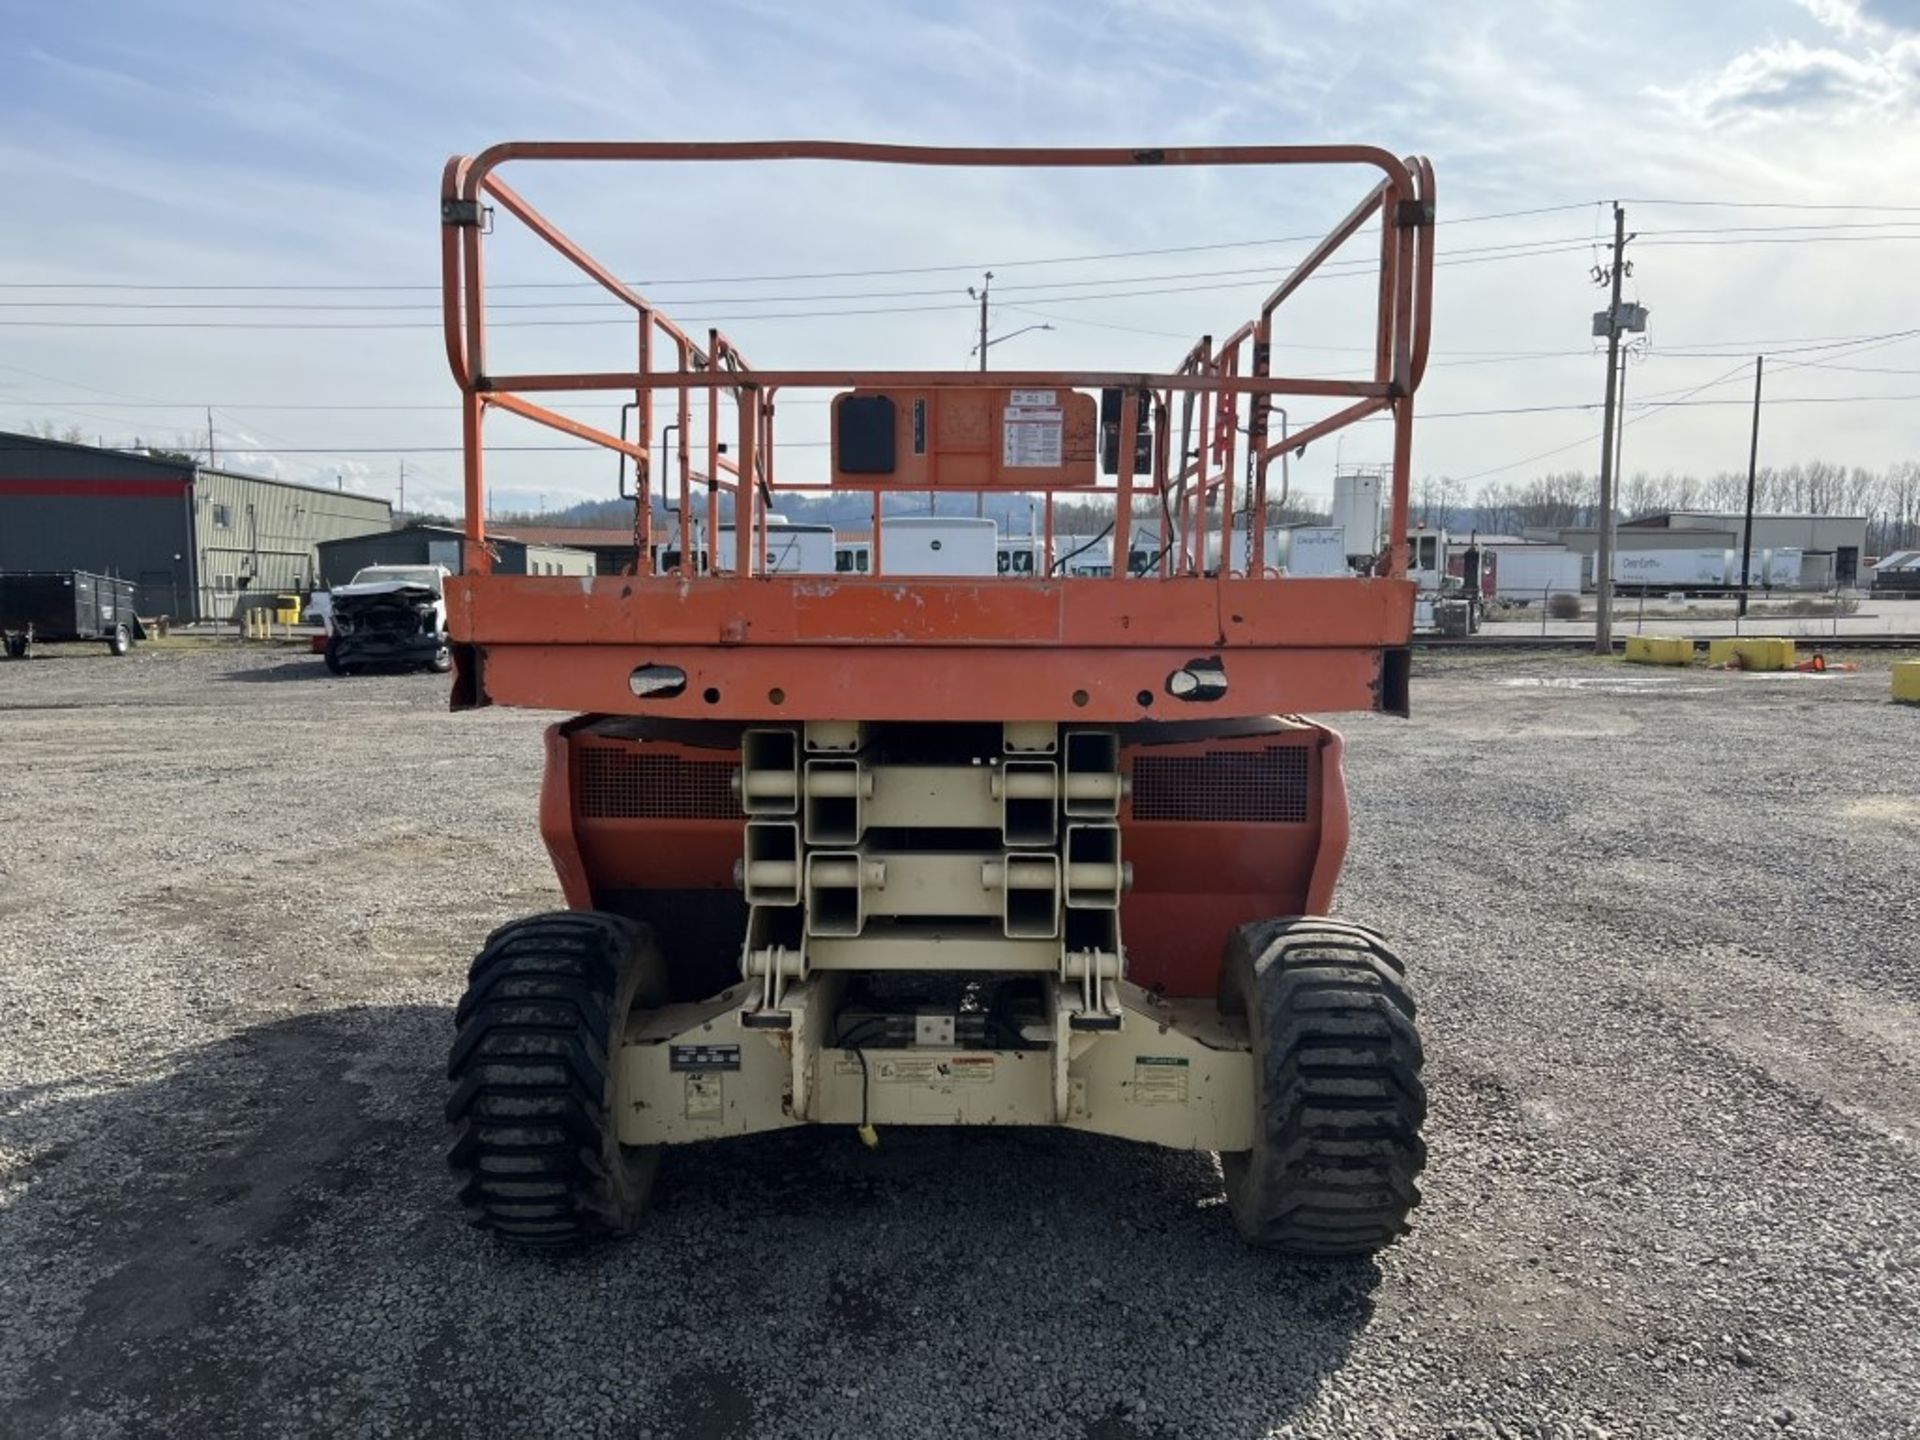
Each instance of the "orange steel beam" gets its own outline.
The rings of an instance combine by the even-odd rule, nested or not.
[[[480,396],[482,404],[504,409],[547,427],[624,453],[635,461],[637,477],[642,481],[642,490],[649,474],[651,454],[647,448],[510,394],[494,393]]]
[[[1408,161],[1417,176],[1427,233],[1424,243],[1420,245],[1419,269],[1416,281],[1419,287],[1419,299],[1416,312],[1419,318],[1411,337],[1413,356],[1408,384],[1410,389],[1417,388],[1423,378],[1429,355],[1431,339],[1430,309],[1435,251],[1431,235],[1436,199],[1436,182],[1431,161],[1424,157],[1414,157]]]
[[[632,389],[638,380],[659,388],[681,386],[697,390],[764,387],[809,389],[880,388],[980,388],[980,371],[785,370],[724,372],[664,370],[641,376],[634,372],[592,372],[546,375],[516,374],[483,376],[474,383],[483,392],[503,390],[539,392],[618,390]],[[1220,384],[1217,376],[1103,371],[992,371],[994,387],[1125,388],[1170,388],[1182,391],[1206,391]],[[1232,388],[1239,392],[1333,397],[1392,394],[1391,385],[1375,381],[1294,377],[1252,378],[1238,378]]]
[[[1275,458],[1284,451],[1296,451],[1317,439],[1391,406],[1394,402],[1384,399],[1372,399],[1357,403],[1300,430],[1290,432],[1286,440],[1273,442],[1263,453],[1266,458]]]
[[[799,140],[718,142],[522,141],[498,143],[473,156],[462,178],[461,196],[474,199],[479,185],[497,166],[513,160],[712,162],[808,159],[916,166],[975,168],[1150,168],[1166,166],[1264,166],[1289,165],[1369,166],[1410,188],[1412,178],[1404,161],[1389,150],[1366,145],[1234,146],[1148,148],[1098,147],[935,147],[852,142]]]

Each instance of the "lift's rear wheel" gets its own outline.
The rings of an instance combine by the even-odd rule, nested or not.
[[[629,1231],[644,1211],[658,1157],[657,1148],[622,1147],[616,1132],[619,1049],[629,1016],[635,1007],[664,1001],[666,974],[650,930],[623,918],[596,912],[558,912],[515,921],[494,932],[472,964],[467,991],[455,1013],[457,1032],[447,1070],[454,1086],[446,1114],[459,1132],[448,1161],[461,1180],[460,1196],[475,1224],[524,1247],[567,1245]]]
[[[1402,964],[1375,933],[1358,926],[1319,918],[1261,921],[1241,927],[1227,943],[1222,976],[1222,1008],[1248,1017],[1256,1086],[1253,1148],[1221,1155],[1229,1206],[1244,1237],[1253,1243],[1302,1254],[1340,1256],[1370,1254],[1407,1230],[1407,1214],[1419,1201],[1415,1178],[1426,1160],[1420,1130],[1426,1111],[1415,1011]]]

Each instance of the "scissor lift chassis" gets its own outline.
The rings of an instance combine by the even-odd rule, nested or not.
[[[474,961],[450,1066],[461,1195],[477,1222],[522,1244],[566,1244],[635,1226],[662,1149],[797,1126],[996,1125],[1051,1125],[1221,1156],[1229,1207],[1249,1240],[1317,1254],[1371,1251],[1404,1229],[1423,1155],[1419,1044],[1402,966],[1376,934],[1327,917],[1349,835],[1339,735],[1301,715],[1352,709],[1405,714],[1414,586],[1404,572],[1411,397],[1426,359],[1432,171],[1362,147],[1180,151],[933,151],[811,143],[772,145],[505,146],[448,166],[443,202],[448,352],[466,412],[467,571],[447,585],[456,708],[503,704],[578,712],[549,730],[540,824],[569,909],[502,927]],[[1114,553],[1123,556],[1136,493],[1178,527],[1151,565],[1103,579],[1055,579],[1050,541],[1041,578],[891,577],[879,542],[883,484],[874,483],[875,574],[791,577],[755,566],[773,494],[772,394],[795,387],[924,396],[981,390],[974,373],[754,372],[716,331],[700,345],[564,239],[493,172],[511,159],[735,160],[798,157],[888,163],[1059,165],[1356,163],[1384,177],[1245,327],[1164,374],[1054,373],[989,376],[992,385],[1109,391],[1120,434],[1143,431],[1150,410],[1157,441],[1118,445]],[[497,407],[622,451],[650,490],[649,414],[656,391],[680,395],[677,544],[637,505],[635,572],[582,579],[491,575],[485,544],[481,420]],[[1252,504],[1264,515],[1269,401],[1285,393],[1347,401],[1290,445],[1377,413],[1394,421],[1392,540],[1371,576],[1293,580],[1264,568],[1257,530],[1241,567],[1206,564],[1234,548],[1237,419],[1248,418]],[[610,375],[490,376],[480,286],[485,207],[505,209],[636,312],[639,369]],[[1284,380],[1271,375],[1272,311],[1332,252],[1375,216],[1382,222],[1377,352],[1370,381]],[[612,437],[525,395],[626,389],[640,402],[640,438]],[[730,489],[738,548],[722,556],[714,487],[696,488],[684,397],[710,395],[705,473]],[[728,456],[711,415],[725,397],[739,411]],[[1170,444],[1180,409],[1204,438]],[[697,543],[688,519],[704,502],[709,524]]]

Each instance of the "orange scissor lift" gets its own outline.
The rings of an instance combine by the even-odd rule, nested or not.
[[[441,189],[445,340],[463,411],[467,566],[448,588],[456,708],[499,704],[575,712],[549,730],[540,822],[569,909],[504,925],[473,962],[450,1062],[453,1165],[475,1221],[519,1244],[568,1244],[636,1225],[662,1148],[803,1124],[880,1125],[1049,1124],[1221,1155],[1228,1203],[1248,1240],[1310,1254],[1369,1252],[1404,1230],[1424,1155],[1420,1044],[1403,965],[1372,930],[1328,918],[1349,832],[1339,736],[1304,713],[1405,710],[1414,585],[1406,576],[1412,405],[1428,346],[1435,183],[1429,163],[1362,146],[1123,149],[942,149],[821,142],[504,144],[448,163]],[[562,234],[499,177],[507,163],[798,161],[951,167],[1355,166],[1372,179],[1362,199],[1234,332],[1198,344],[1166,372],[755,370],[719,331],[690,335]],[[483,420],[496,408],[620,452],[637,472],[632,573],[564,578],[491,574],[486,543]],[[493,217],[510,215],[633,312],[636,365],[611,373],[500,374],[488,368],[483,253]],[[1374,414],[1393,423],[1389,545],[1350,576],[1290,579],[1268,556],[1268,468],[1278,457]],[[872,496],[871,571],[859,575],[784,573],[767,545],[784,484],[773,461],[777,401],[807,391],[832,397],[831,488]],[[889,494],[1010,491],[1043,496],[1047,524],[1035,575],[917,575],[887,564]],[[1330,256],[1371,226],[1379,231],[1373,355],[1368,379],[1293,378],[1273,373],[1276,312]],[[1065,577],[1052,515],[1058,495],[1113,504],[1111,575]],[[634,402],[638,433],[614,435],[551,409],[548,396],[609,394]],[[1325,417],[1273,439],[1275,396],[1321,402]],[[655,473],[655,404],[672,411],[676,442]],[[656,526],[656,487],[675,519]]]

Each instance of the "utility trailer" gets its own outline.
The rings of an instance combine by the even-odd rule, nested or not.
[[[30,658],[35,643],[104,641],[112,655],[127,655],[134,642],[149,638],[134,610],[135,582],[121,578],[81,571],[24,572],[0,573],[0,637],[9,658]]]
[[[1362,146],[1004,150],[803,142],[681,143],[512,143],[448,162],[441,191],[445,342],[463,413],[466,571],[448,582],[456,710],[503,704],[574,712],[548,731],[539,823],[569,908],[503,925],[472,962],[449,1062],[452,1166],[473,1221],[510,1243],[558,1247],[635,1229],[664,1151],[799,1125],[841,1126],[872,1143],[891,1125],[1049,1125],[1221,1156],[1228,1209],[1249,1242],[1315,1256],[1369,1253],[1405,1231],[1424,1158],[1422,1056],[1405,966],[1380,934],[1332,914],[1350,827],[1340,735],[1307,713],[1406,712],[1413,605],[1406,532],[1414,396],[1427,360],[1435,190],[1429,163]],[[1242,324],[1157,371],[755,370],[717,329],[690,335],[562,234],[501,177],[506,165],[794,161],[869,166],[1150,169],[1212,165],[1263,188],[1296,166],[1354,166],[1371,176],[1363,197]],[[670,540],[642,498],[634,516],[637,554],[675,553],[672,572],[560,579],[492,574],[486,542],[485,419],[498,410],[623,452],[651,488],[652,428],[667,416],[681,439],[657,480],[679,502]],[[1243,463],[1254,515],[1265,515],[1268,465],[1283,453],[1376,414],[1393,423],[1385,544],[1364,574],[1283,576],[1257,526],[1245,570],[1208,562],[1235,553]],[[639,365],[609,373],[501,373],[489,366],[483,255],[494,221],[517,220],[630,310]],[[1046,517],[1036,574],[903,575],[889,558],[886,496],[946,491],[1040,496]],[[1374,360],[1364,379],[1288,378],[1271,369],[1275,310],[1364,229],[1381,277],[1367,292]],[[787,575],[765,564],[767,520],[787,490],[871,497],[870,570]],[[797,484],[773,462],[775,397],[824,392],[832,399],[828,475]],[[1110,552],[1143,559],[1096,578],[1058,573],[1057,495],[1112,506]],[[632,398],[640,430],[631,440],[554,408],[556,396]],[[1324,413],[1273,442],[1267,417],[1280,396]],[[692,518],[719,505],[712,477],[731,492],[732,535]],[[692,396],[708,399],[705,445],[690,426]],[[1163,528],[1142,548],[1134,510]]]

